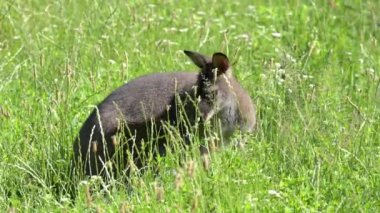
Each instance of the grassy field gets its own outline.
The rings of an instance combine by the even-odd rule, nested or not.
[[[380,2],[373,0],[354,0],[304,1],[298,0],[234,1],[157,1],[153,3],[145,1],[96,0],[92,1],[2,0],[0,4],[0,209],[27,211],[82,211],[190,212],[378,212],[380,208],[380,23]],[[83,122],[94,106],[118,86],[146,73],[197,69],[182,52],[183,48],[210,54],[217,51],[225,52],[235,64],[234,73],[251,95],[258,108],[259,128],[243,149],[228,147],[215,152],[211,157],[211,168],[205,169],[197,153],[190,152],[190,158],[180,167],[176,153],[158,160],[160,171],[158,177],[149,172],[131,177],[131,188],[127,189],[118,181],[113,181],[107,196],[97,190],[91,195],[87,190],[101,181],[97,179],[83,181],[78,184],[79,194],[72,205],[66,189],[73,140]]]

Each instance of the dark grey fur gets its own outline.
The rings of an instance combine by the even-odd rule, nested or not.
[[[165,145],[170,142],[163,137],[162,125],[164,121],[171,125],[179,125],[177,101],[180,100],[188,118],[187,125],[194,125],[197,120],[204,121],[216,117],[220,119],[222,126],[223,137],[228,138],[237,129],[248,132],[254,131],[256,121],[256,111],[250,97],[233,76],[227,57],[221,53],[215,53],[212,58],[208,57],[196,52],[184,51],[201,70],[199,73],[188,72],[160,73],[142,76],[124,85],[113,92],[97,106],[84,123],[74,144],[74,160],[76,168],[83,168],[86,175],[97,175],[102,173],[104,163],[114,155],[115,149],[112,138],[116,133],[124,132],[127,143],[125,152],[140,149],[139,144],[143,141],[154,141],[149,148],[157,150],[162,156],[165,152]],[[152,129],[154,123],[156,140],[150,140]],[[96,140],[97,148],[96,154],[91,150],[91,146]],[[136,155],[132,156],[138,166],[143,166]],[[129,128],[121,127],[121,122]],[[194,100],[199,100],[198,104],[194,104]],[[180,131],[185,138],[185,131]],[[200,115],[200,119],[197,118],[197,111]],[[135,143],[131,142],[133,137]]]

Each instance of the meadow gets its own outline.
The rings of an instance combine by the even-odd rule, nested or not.
[[[39,212],[115,212],[376,212],[380,210],[380,17],[380,2],[373,0],[303,0],[181,1],[62,0],[58,1],[38,0],[1,0],[0,6],[0,211]],[[220,51],[226,53],[234,64],[234,74],[248,91],[257,106],[259,122],[257,131],[248,137],[244,148],[226,147],[211,154],[208,167],[195,150],[189,150],[187,162],[179,164],[177,153],[170,153],[167,157],[158,159],[159,175],[149,172],[130,176],[130,186],[114,180],[109,190],[88,191],[102,181],[96,178],[77,181],[78,195],[72,203],[66,186],[71,182],[68,173],[74,139],[84,121],[95,105],[116,88],[137,77],[148,73],[187,70],[194,72],[198,70],[183,53],[184,49],[199,51],[208,55]]]

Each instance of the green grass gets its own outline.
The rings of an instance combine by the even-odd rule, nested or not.
[[[378,212],[380,208],[380,50],[379,44],[380,24],[380,3],[374,0],[286,1],[279,0],[255,1],[204,1],[200,3],[189,1],[158,1],[151,3],[140,1],[90,1],[2,0],[0,4],[0,210],[15,209],[21,211],[103,211],[132,210],[137,212],[158,210],[162,211],[227,212],[317,212]],[[250,137],[244,149],[226,148],[211,155],[212,167],[208,170],[203,169],[201,159],[196,155],[179,167],[176,153],[159,160],[160,173],[157,178],[149,172],[141,176],[131,176],[132,190],[115,186],[108,197],[96,192],[90,196],[85,191],[98,180],[88,180],[79,184],[79,194],[73,206],[63,188],[68,182],[67,175],[73,140],[82,123],[96,104],[117,87],[143,74],[162,71],[197,70],[183,53],[184,48],[210,54],[217,51],[225,52],[235,64],[234,72],[258,106],[259,130]]]

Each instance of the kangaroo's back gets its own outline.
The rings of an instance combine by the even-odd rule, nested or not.
[[[148,141],[150,132],[152,131],[150,123],[154,122],[155,128],[159,129],[162,121],[174,122],[176,119],[176,96],[181,97],[189,96],[194,99],[196,90],[198,74],[190,72],[177,72],[173,73],[157,73],[140,77],[122,86],[113,92],[96,107],[84,123],[74,144],[74,158],[77,160],[88,161],[94,165],[99,164],[94,157],[91,157],[92,150],[91,145],[96,146],[97,151],[100,158],[107,158],[107,153],[111,157],[116,149],[111,142],[114,135],[121,131],[121,128],[125,128],[125,134],[129,137],[134,137],[136,141],[143,140]],[[98,174],[89,166],[85,165],[86,175]],[[192,107],[191,113],[195,113],[195,106],[187,106],[188,109]],[[104,148],[107,148],[107,152],[104,152]],[[102,165],[97,166],[102,168]]]

